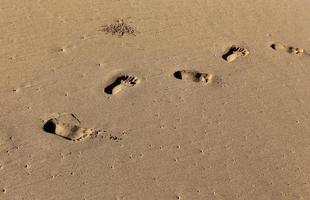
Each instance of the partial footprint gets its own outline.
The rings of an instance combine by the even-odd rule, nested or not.
[[[62,114],[57,117],[49,119],[44,125],[43,128],[44,131],[50,133],[63,137],[67,139],[75,141],[79,141],[84,139],[90,136],[96,137],[101,131],[96,130],[88,128],[84,128],[80,127],[81,122],[79,121],[77,117],[76,118],[74,114],[65,113],[67,114]]]
[[[249,55],[250,51],[245,48],[236,46],[232,46],[227,53],[222,56],[224,60],[228,61],[226,62],[231,62],[235,60],[239,57],[244,57],[248,55]]]
[[[135,86],[136,84],[140,83],[140,79],[135,76],[124,75],[117,78],[113,83],[106,87],[104,91],[108,94],[110,94],[114,95],[118,93],[126,88]]]
[[[211,74],[205,73],[201,73],[197,71],[185,70],[181,70],[183,71],[178,71],[174,73],[175,78],[183,80],[191,81],[195,82],[208,83],[212,81],[213,75]]]
[[[294,47],[292,46],[288,46],[288,47],[284,45],[281,43],[273,43],[271,46],[271,48],[277,51],[284,51],[291,54],[295,55],[299,55],[299,56],[304,54],[306,52],[303,49]]]

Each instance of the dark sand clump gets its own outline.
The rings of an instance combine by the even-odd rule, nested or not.
[[[102,31],[108,33],[112,33],[112,35],[118,35],[120,37],[124,36],[125,34],[130,35],[134,35],[135,37],[136,30],[135,28],[125,23],[126,22],[122,19],[117,19],[115,23],[108,25],[104,25]]]

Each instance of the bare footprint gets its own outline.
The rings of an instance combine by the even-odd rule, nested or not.
[[[303,49],[294,47],[292,46],[288,46],[288,47],[281,43],[273,43],[270,47],[275,50],[278,51],[283,51],[294,55],[298,55],[299,56],[304,54],[305,53],[306,53]]]
[[[175,78],[182,80],[193,81],[193,82],[208,83],[212,81],[213,75],[208,73],[203,73],[196,71],[186,70],[182,70],[174,73]]]
[[[249,55],[250,51],[245,48],[236,46],[232,46],[227,53],[222,56],[224,60],[228,61],[226,62],[231,62],[235,60],[239,57],[244,57],[248,55]]]
[[[66,114],[59,115],[58,117],[49,119],[44,125],[43,128],[44,131],[50,133],[60,136],[73,141],[79,141],[84,139],[90,136],[96,136],[101,132],[96,130],[88,128],[84,128],[80,127],[81,122],[79,121],[77,117],[73,114],[66,113]]]
[[[117,78],[113,83],[106,87],[104,91],[108,94],[110,94],[114,95],[118,93],[126,88],[135,86],[136,84],[140,83],[140,79],[135,76],[125,75]]]

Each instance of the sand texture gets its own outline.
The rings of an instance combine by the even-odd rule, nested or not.
[[[310,200],[310,0],[260,0],[254,1],[234,0],[56,0],[0,0],[0,200],[207,200]]]

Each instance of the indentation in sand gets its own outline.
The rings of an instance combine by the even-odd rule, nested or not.
[[[291,54],[300,56],[304,54],[305,53],[304,49],[292,46],[287,46],[281,43],[272,43],[270,47],[275,50],[278,51],[283,51]]]
[[[176,71],[174,74],[175,78],[182,80],[185,80],[195,82],[206,83],[210,83],[213,77],[213,75],[208,73],[202,73],[197,71],[187,70],[182,70],[180,71]]]
[[[64,113],[66,114],[62,114],[57,117],[49,119],[44,125],[43,128],[44,131],[50,133],[55,134],[64,138],[74,141],[79,141],[84,139],[90,136],[96,137],[101,131],[89,128],[84,128],[80,126],[81,122],[80,121],[74,114],[70,113]]]
[[[232,46],[227,53],[222,56],[224,60],[228,61],[226,62],[231,62],[235,60],[240,57],[244,57],[248,55],[249,55],[250,51],[245,48],[236,46]]]
[[[107,94],[111,94],[114,95],[118,93],[126,88],[132,87],[139,83],[140,83],[140,79],[138,77],[129,75],[124,75],[119,77],[111,84],[104,89],[104,90]]]

